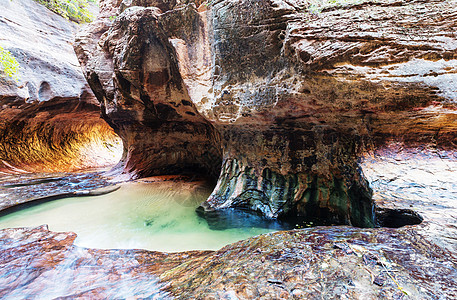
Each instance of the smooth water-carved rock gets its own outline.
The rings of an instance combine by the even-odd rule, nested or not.
[[[73,171],[95,167],[109,166],[118,162],[122,153],[122,142],[112,129],[99,116],[98,107],[92,104],[85,103],[77,99],[54,99],[46,102],[29,104],[24,103],[13,106],[6,105],[0,112],[0,172],[14,173],[31,172],[52,172]]]
[[[99,106],[82,73],[72,46],[73,35],[79,26],[65,19],[32,0],[19,0],[15,1],[1,1],[0,6],[0,16],[1,46],[11,52],[19,64],[17,80],[0,73],[0,172],[49,172],[71,171],[114,164],[120,159],[121,141],[107,123],[100,118]]]
[[[0,25],[2,36],[1,46],[10,51],[19,63],[18,76],[18,81],[8,77],[0,76],[0,100],[5,104],[22,100],[28,103],[47,101],[56,97],[68,99],[80,97],[84,94],[91,94],[91,90],[86,83],[78,65],[78,61],[72,51],[73,34],[78,29],[78,25],[65,19],[32,0],[19,0],[17,1],[4,1],[0,4],[2,21]],[[92,103],[96,104],[96,100],[92,98]]]
[[[344,226],[286,231],[262,235],[229,245],[217,251],[193,251],[173,253],[166,253],[141,250],[110,250],[81,248],[74,245],[75,234],[68,232],[53,233],[43,226],[38,228],[0,229],[0,283],[0,296],[8,298],[34,297],[49,298],[63,297],[78,298],[141,298],[164,299],[168,296],[177,298],[224,299],[237,297],[243,299],[290,299],[337,298],[344,294],[351,299],[406,299],[406,295],[419,299],[452,298],[456,291],[456,255],[430,242],[424,234],[412,228],[392,229],[363,229]],[[60,285],[54,284],[57,278]]]
[[[232,1],[220,0],[202,4],[198,1],[125,1],[117,4],[116,21],[111,21],[103,11],[100,18],[79,35],[76,50],[90,84],[102,106],[106,119],[121,136],[126,147],[123,170],[140,175],[176,171],[191,165],[210,170],[217,170],[219,159],[207,159],[222,148],[222,171],[214,192],[202,206],[208,211],[233,207],[248,208],[270,218],[288,218],[292,216],[324,223],[350,224],[369,227],[374,225],[373,205],[371,191],[358,166],[358,159],[366,150],[392,140],[449,147],[457,132],[452,124],[455,118],[455,72],[456,68],[455,1],[394,1],[363,2],[356,5],[329,6],[320,12],[311,12],[307,1]],[[180,126],[166,126],[179,120],[200,134],[196,141]],[[174,145],[167,149],[147,142],[160,137],[162,145]],[[164,104],[169,114],[147,110]],[[164,133],[175,138],[171,141],[162,138]],[[183,110],[179,103],[188,103],[188,110]],[[149,129],[155,121],[158,131]]]
[[[218,183],[213,193],[203,205],[208,211],[217,208],[242,207],[251,209],[271,218],[293,219],[298,217],[302,221],[311,221],[317,224],[321,223],[334,224],[348,223],[364,227],[373,225],[372,212],[371,191],[357,166],[356,148],[358,148],[357,137],[345,137],[340,134],[319,127],[308,130],[299,127],[287,129],[271,128],[254,128],[246,126],[231,126],[226,132],[231,129],[230,136],[224,135],[226,155]]]
[[[144,8],[132,7],[119,16],[109,29],[103,22],[110,22],[106,19],[90,26],[89,30],[100,26],[105,33],[98,39],[101,33],[87,31],[78,40],[77,52],[85,67],[87,78],[102,106],[102,115],[124,141],[123,169],[131,176],[143,176],[184,172],[196,172],[201,171],[216,177],[219,170],[220,158],[219,134],[208,121],[203,118],[196,109],[185,88],[177,64],[177,59],[173,47],[159,23],[158,18],[161,11],[156,8]]]

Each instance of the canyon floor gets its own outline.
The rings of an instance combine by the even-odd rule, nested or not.
[[[52,232],[46,227],[6,229],[0,231],[0,296],[5,299],[26,298],[130,298],[164,299],[168,298],[189,299],[453,299],[457,293],[457,200],[457,186],[453,181],[457,168],[456,153],[421,149],[404,149],[392,147],[367,155],[362,162],[362,167],[374,191],[374,197],[379,208],[412,209],[421,215],[425,221],[418,225],[410,225],[399,228],[383,228],[365,229],[346,226],[322,226],[267,233],[230,244],[216,251],[157,252],[135,249],[111,250],[83,248],[73,244],[77,234],[70,232]],[[22,185],[12,177],[1,182],[2,203],[7,203],[17,189],[24,189],[31,179],[21,174]],[[70,176],[84,188],[92,174]],[[48,185],[55,183],[58,179],[41,182],[27,187],[48,189]],[[102,186],[106,179],[97,182]]]

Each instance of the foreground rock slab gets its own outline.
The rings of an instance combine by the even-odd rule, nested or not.
[[[196,251],[177,253],[164,253],[139,250],[100,250],[79,248],[72,244],[76,236],[74,233],[54,233],[44,226],[37,228],[7,229],[0,231],[0,296],[5,299],[17,297],[73,298],[77,297],[118,298],[127,297],[161,299],[167,297],[175,297],[181,299],[320,299],[451,299],[457,292],[457,256],[430,243],[415,228],[393,229],[357,229],[349,227],[322,227],[267,234],[229,245],[218,251]]]
[[[2,261],[0,283],[1,281],[0,295],[3,299],[20,298],[34,299],[41,298],[51,299],[61,297],[70,299],[77,297],[116,298],[125,298],[133,296],[144,298],[161,299],[165,294],[159,290],[159,285],[155,276],[144,272],[137,273],[139,263],[131,251],[109,251],[85,249],[79,248],[72,245],[76,235],[72,233],[55,233],[48,231],[44,226],[33,229],[9,229],[2,231],[0,256]]]
[[[53,199],[82,195],[97,194],[96,190],[103,191],[104,188],[114,185],[105,175],[104,177],[102,171],[97,172],[93,171],[92,172],[70,173],[44,173],[22,174],[2,174],[0,171],[0,215],[4,215],[14,210],[24,208],[19,205],[25,203],[32,201],[35,203],[49,201]],[[107,191],[116,188],[112,187],[107,189]]]

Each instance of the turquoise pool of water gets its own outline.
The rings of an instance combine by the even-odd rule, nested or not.
[[[273,231],[272,229],[253,227],[232,228],[223,230],[212,230],[206,221],[198,216],[194,209],[211,194],[211,189],[200,182],[164,182],[134,182],[121,185],[120,189],[108,194],[97,196],[64,198],[51,201],[17,211],[4,216],[0,217],[0,229],[7,228],[36,226],[47,224],[52,231],[72,231],[78,235],[75,244],[84,247],[107,249],[142,249],[171,252],[191,250],[216,250],[228,244],[253,236]]]

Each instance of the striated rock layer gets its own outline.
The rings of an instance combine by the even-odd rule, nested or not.
[[[125,1],[102,2],[101,17],[77,36],[76,51],[90,85],[102,106],[103,116],[124,141],[125,153],[123,161],[124,172],[137,176],[200,168],[215,175],[222,156],[222,168],[215,191],[202,206],[206,212],[233,207],[250,209],[270,218],[298,217],[303,220],[371,227],[375,221],[371,191],[358,165],[358,158],[366,150],[393,140],[401,140],[407,145],[419,143],[441,147],[452,147],[455,136],[455,115],[457,52],[455,1],[376,1],[344,6],[327,6],[320,12],[310,12],[308,1],[237,1],[221,0],[204,3],[197,1]]]
[[[122,153],[122,142],[112,129],[100,118],[97,106],[85,103],[77,99],[60,99],[39,103],[23,103],[11,106],[7,105],[0,111],[0,172],[12,173],[35,172],[51,172],[74,171],[94,167],[100,167],[112,165],[118,162]]]
[[[72,47],[73,35],[79,25],[68,21],[32,0],[20,0],[16,1],[1,1],[0,6],[0,29],[1,33],[0,46],[11,52],[19,64],[17,80],[6,76],[2,73],[0,77],[0,172],[21,172],[28,171],[41,172],[70,171],[113,164],[119,160],[122,147],[120,140],[109,125],[100,118],[99,106],[82,73]]]

